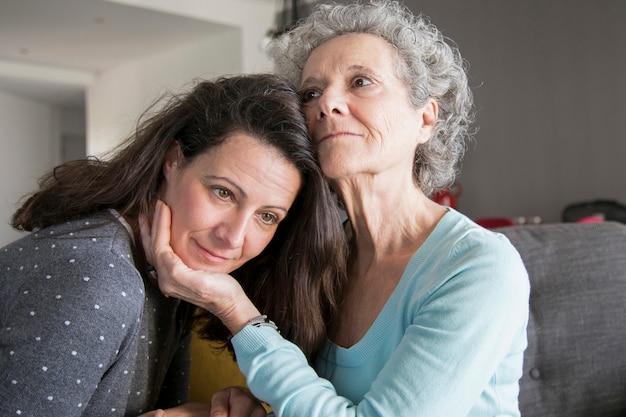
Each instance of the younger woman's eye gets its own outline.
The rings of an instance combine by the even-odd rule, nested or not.
[[[273,225],[278,223],[278,219],[277,216],[271,213],[261,213],[259,216],[260,220],[265,224],[269,225]]]
[[[233,195],[228,189],[217,187],[215,187],[214,190],[215,194],[221,199],[226,200],[232,200],[233,196]]]

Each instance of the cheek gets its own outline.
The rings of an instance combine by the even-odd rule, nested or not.
[[[175,246],[183,242],[186,236],[190,233],[200,230],[204,230],[210,225],[211,221],[210,214],[214,214],[214,211],[210,209],[200,196],[200,193],[179,193],[175,195],[171,195],[172,198],[165,202],[171,207],[171,235],[172,247],[176,250]]]
[[[304,107],[303,111],[305,118],[307,128],[311,133],[313,129],[315,122],[315,110],[311,107]]]
[[[259,255],[266,247],[272,239],[274,235],[274,231],[270,233],[265,233],[259,232],[248,235],[246,240],[247,244],[244,250],[243,257],[245,257],[244,263],[245,262]]]

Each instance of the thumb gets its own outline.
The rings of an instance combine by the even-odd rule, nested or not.
[[[222,390],[213,394],[210,405],[210,417],[228,417],[229,411],[229,399],[228,390]]]

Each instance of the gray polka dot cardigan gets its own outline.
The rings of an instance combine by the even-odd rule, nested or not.
[[[133,416],[156,407],[169,407],[187,401],[190,354],[190,323],[193,307],[186,303],[164,297],[136,268],[133,240],[124,226],[109,211],[99,215],[47,228],[31,234],[0,249],[0,416]]]

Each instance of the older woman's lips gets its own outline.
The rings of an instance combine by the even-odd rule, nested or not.
[[[350,132],[345,132],[341,131],[343,132],[334,132],[327,134],[323,136],[319,139],[317,143],[319,144],[329,139],[330,139],[343,136],[354,136],[354,134]]]

